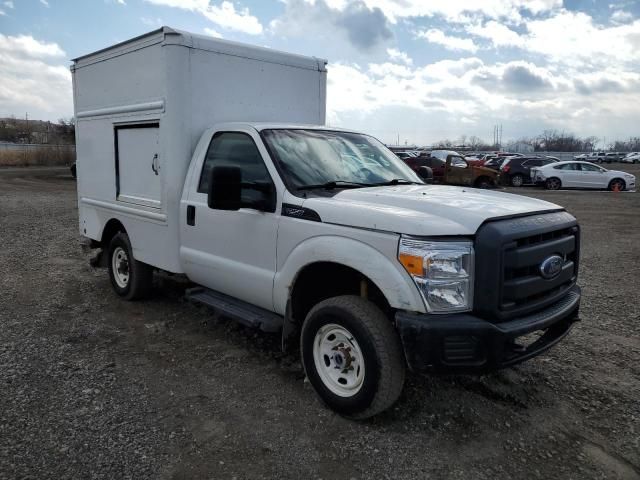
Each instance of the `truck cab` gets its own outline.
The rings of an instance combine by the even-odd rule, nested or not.
[[[76,60],[73,70],[77,123],[79,230],[102,254],[114,291],[125,300],[142,300],[152,288],[156,270],[184,275],[196,285],[184,293],[188,300],[206,305],[248,326],[281,335],[283,349],[299,352],[307,378],[325,404],[342,415],[357,419],[373,416],[392,406],[401,393],[407,369],[420,373],[439,372],[477,373],[508,367],[536,356],[562,340],[576,321],[581,297],[577,283],[580,235],[576,220],[560,206],[526,197],[446,185],[429,185],[372,135],[324,126],[325,62],[187,34],[166,28]],[[138,85],[140,73],[121,74],[122,61],[154,65],[158,85],[145,86],[146,98],[126,99],[132,89],[109,89],[107,74],[115,69],[121,82]],[[223,92],[210,83],[213,78],[223,81]],[[539,332],[537,340],[527,340],[532,332]],[[243,115],[259,120],[238,120]]]

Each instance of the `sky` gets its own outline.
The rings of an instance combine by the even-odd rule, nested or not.
[[[186,31],[328,59],[327,124],[367,132],[388,143],[429,144],[440,140],[474,136],[490,142],[495,124],[502,124],[503,140],[535,136],[548,129],[601,138],[603,142],[640,136],[640,0],[64,0],[0,0],[0,115],[55,120],[73,116],[70,59],[167,25]]]

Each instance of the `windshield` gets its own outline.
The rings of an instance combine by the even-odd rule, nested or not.
[[[358,186],[364,187],[387,182],[400,181],[423,183],[415,173],[400,159],[377,140],[366,135],[336,131],[293,129],[263,130],[262,135],[277,163],[288,187],[294,190],[310,186],[327,184],[333,182],[351,183]]]

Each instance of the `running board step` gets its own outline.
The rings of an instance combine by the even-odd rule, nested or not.
[[[185,298],[189,301],[206,305],[214,309],[223,315],[231,318],[248,327],[257,328],[265,332],[276,332],[282,329],[283,319],[276,314],[260,307],[255,306],[245,302],[215,291],[201,287],[186,289]]]

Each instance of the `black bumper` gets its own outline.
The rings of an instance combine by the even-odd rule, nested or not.
[[[434,315],[403,312],[396,313],[395,321],[403,344],[408,365],[412,370],[420,372],[480,373],[511,366],[531,358],[547,350],[561,340],[569,331],[578,318],[581,290],[575,285],[563,298],[545,309],[523,317],[499,323],[493,323],[469,314]],[[518,338],[534,332],[541,332],[540,336],[526,345],[522,344],[527,340]]]

